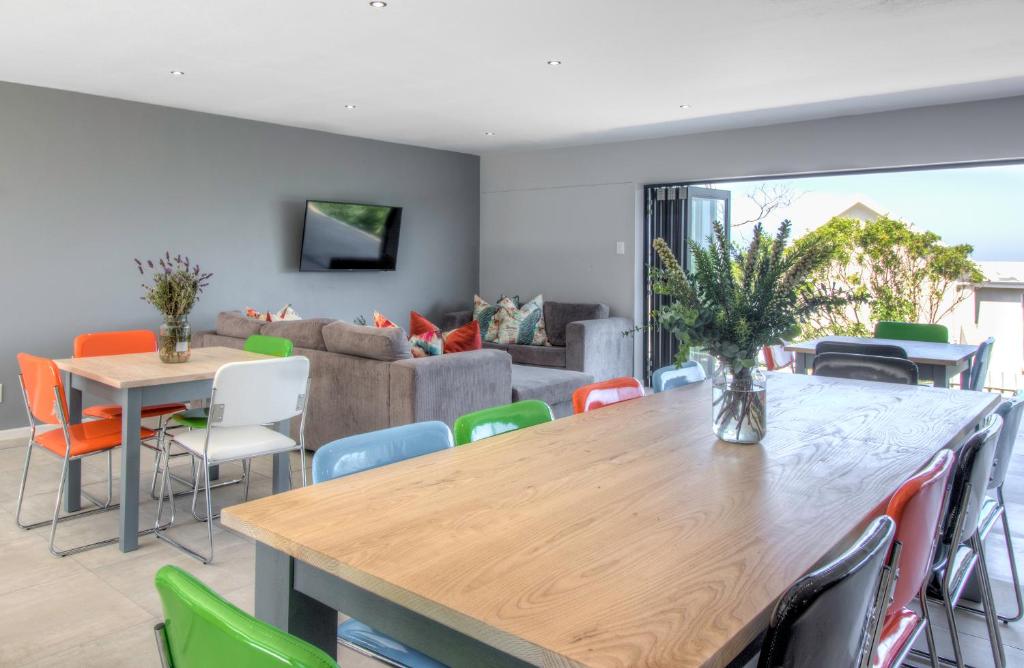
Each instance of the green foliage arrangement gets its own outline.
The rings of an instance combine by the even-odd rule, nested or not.
[[[940,236],[930,231],[919,231],[902,221],[884,216],[872,221],[836,217],[797,240],[795,246],[827,244],[832,250],[828,261],[811,275],[808,285],[821,299],[844,294],[850,297],[850,307],[821,312],[806,323],[802,333],[809,338],[825,335],[870,336],[875,322],[883,320],[936,323],[967,298],[967,293],[956,289],[960,282],[981,282],[984,277],[978,265],[971,260],[972,246],[965,244],[949,246],[942,244]]]
[[[169,251],[156,261],[148,260],[144,263],[138,259],[134,260],[141,275],[145,276],[147,266],[151,271],[151,282],[142,284],[144,295],[140,298],[152,305],[169,320],[182,318],[188,315],[209,283],[212,273],[202,273],[198,264],[193,265],[187,256],[177,255],[172,258]]]
[[[667,243],[659,238],[653,242],[662,266],[651,270],[653,292],[671,297],[669,304],[655,310],[653,314],[658,325],[673,334],[681,344],[676,363],[685,361],[690,346],[701,346],[740,375],[754,367],[760,348],[796,334],[802,321],[818,311],[841,308],[846,302],[844,295],[824,295],[808,287],[808,279],[834,256],[834,249],[827,238],[787,247],[792,223],[784,220],[774,238],[766,236],[760,222],[755,226],[749,247],[742,251],[731,246],[722,224],[715,222],[713,235],[705,247],[696,246],[692,250],[694,272],[688,276]]]

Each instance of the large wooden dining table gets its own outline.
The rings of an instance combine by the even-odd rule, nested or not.
[[[801,575],[841,552],[883,507],[897,487],[942,449],[958,446],[999,401],[994,394],[784,374],[768,374],[768,434],[758,446],[719,442],[711,432],[709,383],[673,390],[225,509],[222,523],[256,539],[256,614],[334,654],[338,610],[451,666],[719,667],[750,658],[780,596]]]
[[[137,548],[139,535],[140,417],[142,406],[188,401],[209,398],[214,376],[222,365],[232,362],[250,361],[269,358],[264,355],[226,347],[207,347],[194,349],[188,362],[173,364],[161,363],[157,352],[60,359],[55,361],[58,368],[69,375],[67,394],[69,418],[72,424],[80,422],[82,417],[83,395],[121,405],[122,437],[120,477],[119,544],[121,551],[128,552]],[[71,512],[79,510],[81,503],[81,461],[73,461],[69,468],[64,502],[65,510]],[[286,453],[274,457],[273,488],[275,492],[289,489],[289,461]],[[286,433],[290,424],[280,423],[278,429]]]

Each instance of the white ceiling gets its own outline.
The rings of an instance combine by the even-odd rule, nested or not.
[[[1019,0],[721,0],[700,3],[671,0],[392,0],[386,9],[374,9],[364,0],[0,0],[0,79],[385,140],[478,153],[499,149],[601,142],[1024,93],[1024,3]],[[545,64],[551,58],[565,61],[559,68]]]

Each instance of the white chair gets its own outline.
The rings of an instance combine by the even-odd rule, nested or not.
[[[768,371],[778,371],[784,368],[788,368],[792,372],[795,367],[795,353],[785,350],[785,344],[780,345],[772,345],[763,347],[763,354]]]
[[[304,356],[225,364],[214,376],[207,429],[195,429],[177,434],[164,446],[167,450],[173,442],[201,460],[200,472],[209,477],[209,467],[233,461],[242,461],[245,468],[252,457],[299,451],[302,465],[301,484],[306,485],[304,437],[305,410],[309,384],[309,360]],[[213,513],[209,479],[202,488],[205,494],[206,516],[197,518],[208,523],[209,555],[204,555],[174,540],[161,527],[164,493],[171,506],[170,526],[174,524],[174,495],[168,480],[169,467],[164,466],[157,512],[157,537],[205,563],[213,560]],[[264,425],[286,421],[301,415],[298,442],[286,435]],[[197,474],[193,490],[193,514],[197,503],[201,476]],[[243,499],[247,498],[249,476],[246,474]]]
[[[670,365],[661,368],[655,371],[652,376],[652,388],[656,394],[670,389],[704,381],[707,377],[703,366],[698,361],[690,360],[678,366]]]

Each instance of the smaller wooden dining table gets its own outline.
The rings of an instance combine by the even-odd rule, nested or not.
[[[812,368],[817,344],[824,342],[837,342],[863,344],[879,344],[899,346],[907,351],[907,358],[918,366],[920,381],[932,381],[935,387],[948,387],[950,382],[956,375],[960,375],[961,387],[966,387],[971,364],[978,347],[973,345],[845,336],[826,336],[807,341],[787,344],[784,349],[796,354],[795,369],[798,373],[805,373]]]
[[[73,424],[81,421],[83,394],[120,405],[122,416],[122,444],[121,448],[119,545],[122,552],[132,551],[138,547],[139,525],[140,431],[142,406],[189,401],[209,398],[214,376],[219,368],[227,363],[268,359],[268,356],[226,347],[194,348],[189,362],[174,364],[162,363],[157,352],[60,359],[55,361],[58,368],[68,374],[67,393],[69,420]],[[67,513],[81,509],[81,461],[77,460],[70,462],[64,504]],[[274,455],[273,472],[273,492],[290,489],[288,453]],[[288,433],[290,420],[277,424],[281,433]]]

